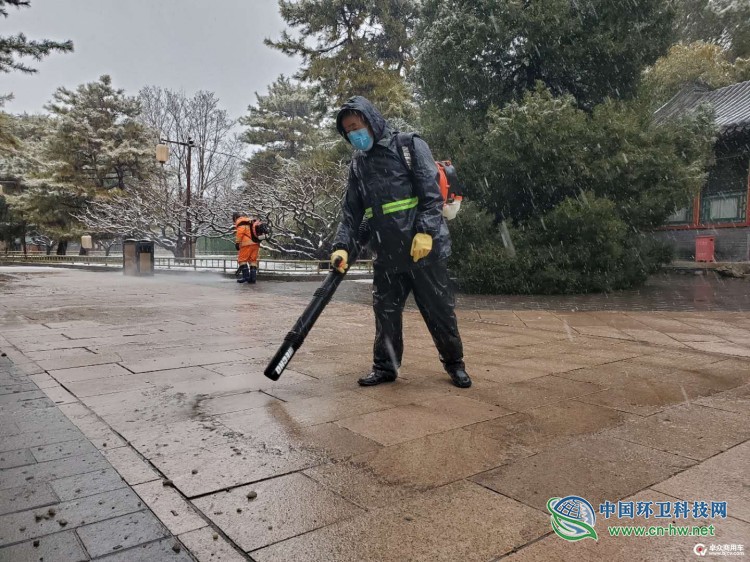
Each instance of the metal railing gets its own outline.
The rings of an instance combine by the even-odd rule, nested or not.
[[[66,263],[71,264],[117,266],[122,266],[122,256],[90,256],[82,255],[78,256],[66,255],[47,255],[43,253],[29,253],[25,255],[21,252],[9,252],[0,254],[0,262],[27,263],[57,263],[62,264]]]
[[[0,255],[0,263],[47,264],[92,265],[122,267],[124,258],[120,255],[109,256],[63,255],[51,255],[31,253],[25,255],[21,252],[9,252]],[[220,271],[224,273],[231,273],[236,271],[238,267],[238,260],[231,258],[213,257],[180,258],[155,256],[154,265],[155,269],[206,271]],[[327,274],[328,270],[328,262],[323,260],[304,260],[260,259],[259,264],[259,272],[264,272],[290,276],[302,274],[308,275]],[[363,274],[372,274],[372,260],[365,260],[356,263],[352,268],[352,273]]]

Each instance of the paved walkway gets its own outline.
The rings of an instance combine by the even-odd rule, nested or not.
[[[0,562],[105,560],[111,562],[168,559],[182,562],[194,560],[184,549],[107,460],[107,454],[127,445],[101,421],[72,397],[47,383],[48,376],[35,363],[24,360],[4,338],[0,338],[0,428]],[[15,356],[20,361],[16,366],[7,356]],[[42,391],[34,380],[47,390]],[[71,414],[72,423],[64,412]]]
[[[568,312],[464,308],[459,316],[473,388],[456,390],[443,373],[421,319],[412,309],[405,313],[406,351],[400,379],[391,385],[360,389],[354,381],[369,368],[374,323],[369,305],[334,300],[279,382],[264,379],[262,370],[307,301],[284,293],[283,287],[247,287],[223,280],[195,282],[187,277],[124,278],[121,274],[72,271],[4,274],[0,267],[0,347],[87,437],[56,437],[69,462],[84,462],[93,443],[129,486],[118,493],[131,494],[131,488],[176,539],[170,538],[148,544],[183,545],[198,560],[316,561],[385,560],[678,560],[695,558],[694,546],[750,548],[750,314],[734,312]],[[727,517],[605,519],[598,507],[606,502],[727,503]],[[546,501],[569,495],[582,496],[595,507],[599,540],[565,541],[553,533]],[[688,525],[715,531],[715,536],[629,538],[609,536],[608,525]],[[9,515],[0,516],[0,547],[30,540]],[[3,458],[28,460],[29,442],[14,444],[3,432]],[[24,413],[2,413],[23,432]],[[98,464],[85,484],[98,491]],[[0,488],[23,486],[25,482],[7,482],[3,472]],[[101,532],[102,545],[121,529]],[[155,561],[187,555],[170,550]],[[76,532],[83,547],[84,515]],[[16,390],[38,393],[21,380]],[[34,456],[39,465],[56,461]],[[55,529],[52,518],[41,523]]]

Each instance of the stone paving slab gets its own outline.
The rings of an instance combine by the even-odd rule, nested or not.
[[[14,392],[2,395],[0,395],[0,406],[3,405],[19,402],[23,402],[46,397],[45,395],[40,389],[34,389],[23,392]]]
[[[649,416],[697,398],[701,396],[700,391],[694,388],[690,384],[664,380],[654,380],[650,378],[638,376],[630,377],[623,375],[621,380],[613,386],[596,393],[592,393],[578,398],[582,402],[598,405],[642,416]]]
[[[113,354],[92,354],[88,353],[74,356],[55,359],[42,360],[38,362],[40,372],[52,370],[60,370],[99,365],[111,364],[120,360],[119,355]]]
[[[0,455],[0,561],[16,562],[27,560],[84,561],[121,550],[125,560],[134,560],[130,549],[171,536],[169,532],[103,457],[94,444],[55,406],[39,400],[38,391],[21,391],[8,395],[24,405],[23,410],[7,408],[2,417],[6,433],[0,442],[3,451]],[[2,363],[2,372],[7,376],[28,378],[15,372],[14,365]],[[80,403],[75,400],[67,406],[81,416]],[[183,560],[193,560],[179,545]],[[3,404],[12,405],[11,398],[5,398]]]
[[[740,443],[750,440],[750,428],[745,417],[740,414],[694,405],[682,405],[643,419],[630,420],[619,427],[608,431],[603,434],[696,460],[706,460]]]
[[[178,535],[199,529],[207,526],[206,521],[196,513],[192,505],[181,496],[174,488],[163,485],[163,481],[159,480],[137,485],[133,488],[146,504],[161,520],[174,535]]]
[[[90,560],[74,531],[65,531],[40,538],[33,541],[29,541],[0,549],[0,562],[37,562],[46,560],[72,562],[85,562]]]
[[[59,424],[63,427],[48,426],[48,428],[30,432],[25,432],[10,436],[4,438],[0,445],[0,449],[7,451],[25,448],[30,448],[34,452],[44,451],[45,447],[53,444],[70,441],[82,438],[83,434],[72,423],[66,424]]]
[[[109,462],[118,472],[128,484],[132,486],[146,482],[159,479],[159,476],[147,462],[143,459],[131,447],[121,447],[113,449],[108,449],[102,452]]]
[[[14,402],[9,402],[4,404],[0,404],[0,417],[10,414],[14,415],[36,409],[50,407],[55,405],[53,401],[52,401],[46,396],[29,400]]]
[[[313,397],[289,403],[284,409],[285,414],[296,424],[302,426],[315,425],[339,420],[353,416],[385,409],[387,406],[381,402],[352,391],[326,396]]]
[[[383,445],[388,446],[422,437],[429,434],[440,433],[467,425],[510,414],[508,410],[468,398],[456,396],[449,396],[426,401],[419,404],[411,404],[346,418],[337,422],[337,424]]]
[[[750,415],[750,384],[738,387],[734,389],[696,400],[695,403],[718,409]]]
[[[77,398],[63,387],[60,384],[46,387],[43,391],[56,405],[73,403],[77,402]]]
[[[302,470],[320,462],[318,455],[289,448],[285,450],[271,442],[266,447],[258,446],[236,449],[229,446],[218,448],[193,449],[153,459],[153,464],[172,481],[177,488],[187,497],[193,497],[229,488]]]
[[[103,421],[89,409],[79,402],[76,403],[60,405],[61,410],[65,412],[67,416],[95,446],[98,450],[112,449],[126,445],[125,441],[118,435]]]
[[[60,503],[48,510],[44,509],[33,509],[0,516],[0,546],[4,546],[29,539],[51,534],[59,530],[76,528],[88,523],[102,521],[125,514],[133,512],[144,508],[138,497],[130,489],[121,489]]]
[[[247,559],[245,555],[237,550],[227,541],[212,529],[205,527],[197,530],[181,534],[179,538],[197,559],[203,561],[230,562],[243,562]]]
[[[51,487],[48,483],[42,483],[41,485],[37,484],[21,486],[0,490],[0,515],[54,504],[60,501],[59,496],[55,494]]]
[[[126,432],[128,440],[144,457],[149,459],[195,448],[205,448],[228,445],[233,442],[233,435],[232,430],[220,424],[214,419],[204,420],[200,418],[155,425],[150,428]]]
[[[36,459],[30,449],[18,449],[2,452],[0,452],[0,469],[13,468],[13,467],[22,466],[35,463]]]
[[[86,356],[96,353],[84,347],[66,347],[64,348],[55,348],[47,350],[27,351],[25,352],[25,356],[35,361],[59,359],[65,357]]]
[[[21,432],[17,424],[13,421],[9,415],[3,415],[5,416],[0,416],[0,420],[3,420],[0,423],[0,437],[5,437],[16,434]]]
[[[617,500],[632,494],[650,485],[664,480],[696,463],[692,460],[679,456],[613,438],[591,436],[569,441],[556,448],[548,449],[508,465],[499,467],[472,478],[475,482],[543,511],[549,498],[560,497],[558,490],[574,490],[594,505],[600,505],[605,499]]]
[[[49,375],[59,382],[67,384],[67,383],[93,379],[104,378],[116,376],[124,376],[131,373],[119,364],[113,364],[105,364],[93,366],[81,367],[58,370],[50,370]]]
[[[266,406],[272,402],[276,402],[279,400],[268,394],[255,391],[241,393],[207,398],[196,405],[196,409],[202,414],[207,415],[215,415],[243,411],[257,407]]]
[[[750,473],[750,442],[745,442],[665,481],[653,485],[653,489],[668,494],[674,497],[687,500],[695,497],[716,498],[728,498],[728,513],[733,517],[744,521],[750,525],[750,484],[748,480]]]
[[[36,483],[93,471],[98,469],[107,468],[109,465],[101,454],[96,452],[66,459],[61,459],[3,470],[2,477],[0,481],[0,490],[26,485],[31,482]]]
[[[234,352],[217,352],[213,353],[199,353],[183,355],[179,354],[172,356],[163,356],[150,359],[130,361],[123,362],[123,366],[134,373],[141,373],[151,371],[157,371],[185,367],[207,365],[214,363],[221,363],[234,360],[242,360],[244,357]]]
[[[313,480],[299,473],[295,473],[236,488],[227,493],[223,492],[194,500],[195,505],[217,524],[238,545],[245,551],[251,551],[331,524],[342,519],[348,519],[362,513],[361,509],[332,493]],[[257,495],[251,499],[247,497],[251,491]]]
[[[271,382],[262,375],[265,364],[308,301],[317,284],[259,284],[250,292],[220,278],[133,278],[61,271],[27,276],[0,305],[0,348],[9,348],[9,359],[0,357],[0,442],[14,445],[0,453],[0,506],[7,521],[59,505],[88,505],[93,519],[75,518],[42,539],[75,550],[68,536],[90,557],[78,531],[86,526],[105,560],[346,560],[488,560],[524,557],[534,560],[653,560],[692,559],[693,538],[655,541],[611,537],[571,544],[554,535],[545,503],[551,497],[578,493],[593,503],[627,498],[691,500],[700,496],[729,501],[729,516],[719,527],[714,542],[743,542],[748,533],[747,461],[750,371],[750,317],[747,313],[604,310],[488,310],[480,299],[462,296],[458,311],[472,389],[455,389],[443,370],[424,323],[410,299],[404,314],[405,352],[397,383],[360,389],[355,380],[369,369],[374,324],[368,288],[344,284],[279,381]],[[124,522],[143,519],[142,545],[108,551],[109,540],[131,540],[108,526],[113,517]],[[85,503],[96,494],[127,494],[128,511],[97,521],[97,507]],[[42,548],[16,529],[12,548]],[[252,319],[253,330],[236,331],[243,318]],[[23,442],[28,437],[49,441],[33,447]],[[596,521],[601,538],[607,522]]]
[[[479,423],[469,428],[472,433],[483,435],[509,445],[515,445],[535,452],[562,444],[569,438],[594,434],[615,426],[619,426],[628,420],[637,419],[634,415],[601,406],[575,400],[569,400],[561,403],[544,406]]]
[[[167,531],[156,517],[150,511],[140,511],[89,525],[83,526],[76,531],[90,555],[95,558],[124,549],[163,538],[168,535]]]
[[[368,507],[381,505],[394,495],[399,497],[414,491],[421,492],[478,474],[511,461],[531,455],[532,451],[526,448],[499,442],[484,436],[473,434],[466,429],[457,429],[382,448],[376,451],[352,457],[346,464],[325,464],[308,469],[306,473],[356,504]]]
[[[152,542],[114,553],[97,559],[105,562],[152,562],[156,561],[185,562],[191,562],[195,559],[174,539],[164,539],[158,541]]]
[[[47,445],[32,447],[31,451],[36,461],[41,462],[77,456],[96,451],[97,449],[92,443],[81,434],[81,438]]]
[[[153,387],[129,391],[117,392],[81,398],[81,401],[104,422],[114,430],[123,435],[168,423],[177,422],[193,417],[193,400],[188,398],[188,394],[177,391],[174,386],[170,386],[167,393],[160,391],[158,387]],[[185,384],[192,388],[195,383],[191,382]]]
[[[58,479],[51,481],[49,485],[59,499],[63,501],[71,500],[96,494],[107,491],[111,491],[123,488],[127,488],[127,485],[118,472],[111,468],[103,469]]]
[[[0,384],[0,396],[14,394],[22,392],[34,391],[38,388],[32,383],[22,383],[12,382],[8,384]]]
[[[260,562],[284,561],[288,560],[311,561],[319,560],[319,554],[324,552],[327,560],[344,562],[358,560],[401,561],[407,551],[409,561],[483,561],[490,560],[546,533],[548,528],[547,518],[529,507],[470,483],[461,482],[434,490],[416,499],[350,519],[251,553],[254,559]]]

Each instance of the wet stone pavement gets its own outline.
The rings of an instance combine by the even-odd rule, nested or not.
[[[183,561],[194,560],[113,467],[103,453],[126,445],[92,414],[84,423],[76,424],[64,413],[77,402],[60,389],[48,391],[39,388],[54,388],[43,383],[44,371],[32,362],[24,360],[5,339],[0,337],[0,349],[4,350],[0,359],[0,562],[38,561],[68,561],[105,560],[109,561],[158,560],[168,556],[170,560]],[[18,363],[11,362],[9,355],[14,356]]]
[[[261,372],[316,288],[316,283],[263,282],[252,288],[212,275],[127,278],[118,273],[0,268],[0,386],[0,561],[9,560],[236,560],[277,561],[426,560],[691,560],[695,543],[750,546],[750,321],[745,280],[726,285],[703,278],[703,290],[688,278],[669,289],[655,281],[663,297],[630,295],[559,298],[460,297],[459,320],[474,386],[465,390],[454,388],[442,370],[423,322],[412,306],[404,314],[406,356],[396,383],[361,389],[355,380],[369,369],[374,326],[367,284],[346,281],[278,382],[267,381]],[[715,525],[715,537],[610,537],[606,525],[635,523],[597,518],[598,541],[567,542],[554,534],[546,507],[548,498],[579,494],[597,508],[606,501],[727,501],[727,518],[647,520],[645,525]]]

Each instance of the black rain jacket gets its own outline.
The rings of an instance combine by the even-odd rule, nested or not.
[[[333,249],[344,249],[351,251],[361,221],[366,215],[371,231],[370,244],[375,254],[375,266],[398,272],[427,265],[450,256],[450,237],[447,225],[442,215],[443,199],[439,189],[437,167],[427,143],[415,135],[411,172],[397,151],[396,131],[391,131],[383,117],[365,97],[354,96],[339,111],[336,122],[339,133],[349,142],[341,122],[343,112],[348,109],[358,110],[371,126],[374,134],[374,145],[368,152],[355,151],[350,165],[347,188],[342,207],[342,219],[333,243]],[[433,243],[431,252],[424,258],[415,263],[410,254],[412,241],[416,232],[432,235]]]

